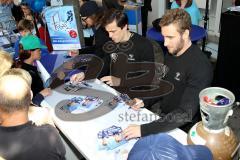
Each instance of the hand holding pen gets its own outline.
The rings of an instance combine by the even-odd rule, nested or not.
[[[129,109],[131,108],[132,109],[137,111],[141,109],[139,108],[143,108],[144,107],[144,103],[141,99],[135,98],[134,99],[127,102],[126,104],[130,106]]]

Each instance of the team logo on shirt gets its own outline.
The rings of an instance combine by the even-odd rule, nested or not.
[[[113,53],[110,55],[113,62],[114,63],[115,63],[118,57],[117,53]]]
[[[131,61],[135,61],[134,55],[133,54],[129,54],[128,56],[128,60]]]
[[[178,81],[180,81],[180,74],[181,76],[180,72],[176,72],[175,78],[174,79]]]

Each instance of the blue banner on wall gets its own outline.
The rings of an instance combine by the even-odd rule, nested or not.
[[[80,39],[79,37],[73,6],[61,6],[57,7],[48,8],[44,11],[45,15],[45,18],[47,23],[50,36],[52,44],[54,50],[74,50],[81,49]]]

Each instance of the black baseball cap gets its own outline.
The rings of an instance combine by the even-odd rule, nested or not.
[[[84,3],[80,8],[80,13],[82,17],[88,17],[92,15],[97,13],[99,10],[99,8],[96,2],[94,1],[88,1]]]

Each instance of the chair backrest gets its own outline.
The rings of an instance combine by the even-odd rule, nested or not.
[[[158,43],[159,42],[157,42],[153,40],[149,39],[153,46],[154,54],[155,62],[159,63],[163,63],[164,65],[164,55],[163,51],[161,47]]]

